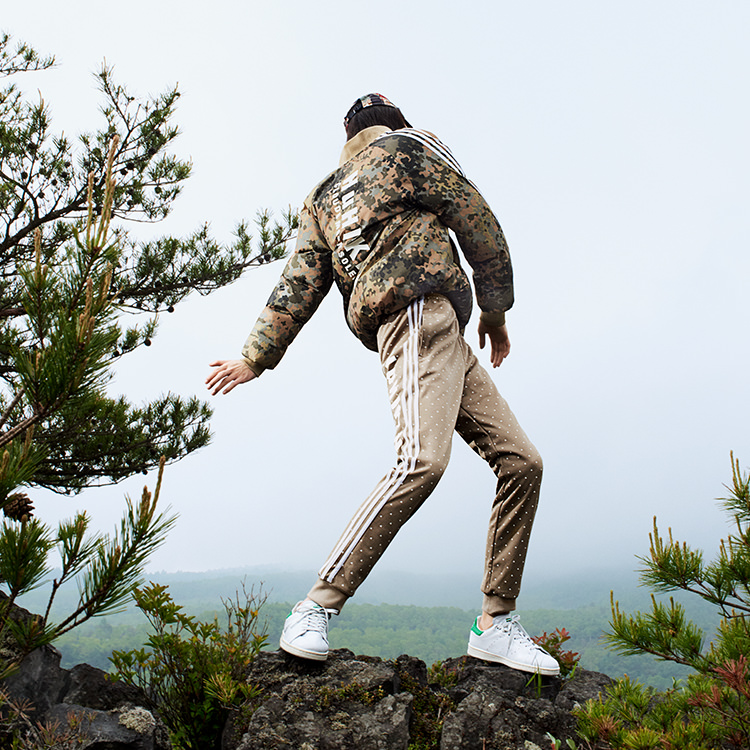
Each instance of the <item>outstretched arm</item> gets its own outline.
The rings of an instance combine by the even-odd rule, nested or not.
[[[489,337],[490,345],[490,362],[494,368],[499,367],[510,352],[510,343],[506,325],[498,326],[489,325],[480,320],[478,329],[480,350],[485,347],[485,336]]]
[[[227,395],[236,385],[255,379],[256,375],[244,359],[238,359],[236,360],[217,360],[209,365],[214,369],[206,380],[207,388],[211,391],[212,395],[216,395],[220,392]]]

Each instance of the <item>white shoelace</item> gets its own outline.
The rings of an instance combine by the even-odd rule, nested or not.
[[[506,620],[502,623],[501,627],[509,632],[511,639],[515,641],[521,641],[529,647],[543,652],[544,651],[528,634],[520,623],[520,615],[515,615],[510,618],[510,621]]]
[[[303,611],[304,619],[304,623],[306,631],[311,631],[323,633],[327,633],[328,621],[332,614],[338,614],[337,610],[327,609],[317,606],[310,607]]]

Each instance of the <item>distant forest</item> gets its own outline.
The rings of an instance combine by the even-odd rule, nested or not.
[[[462,607],[375,603],[356,603],[352,601],[331,622],[330,639],[332,648],[347,648],[358,654],[394,658],[403,653],[420,658],[429,665],[465,653],[469,629],[478,611]],[[520,612],[523,625],[533,637],[563,627],[572,635],[565,647],[581,654],[581,667],[616,677],[626,675],[658,689],[670,688],[674,679],[684,678],[688,673],[687,668],[646,657],[621,656],[607,649],[601,642],[602,633],[607,629],[610,613],[608,591],[606,598],[595,582],[589,581],[587,586],[578,581],[575,597],[555,586],[542,586],[532,591]],[[121,650],[141,647],[146,641],[149,626],[144,615],[133,609],[91,621],[65,635],[53,644],[62,652],[62,666],[68,668],[80,663],[87,663],[105,670],[111,669],[109,657],[113,649]],[[168,584],[176,601],[202,620],[222,619],[221,597],[231,598],[243,579],[239,574],[154,575],[155,580]],[[284,574],[274,582],[274,574],[266,574],[262,590],[270,594],[260,613],[268,635],[268,649],[276,650],[283,620],[297,597],[279,601],[279,594],[288,594],[287,588],[305,591],[299,574]],[[648,595],[630,585],[627,589],[620,582],[616,594],[626,608],[646,608]],[[688,610],[690,617],[710,635],[716,617],[709,607]],[[22,605],[33,611],[35,602],[31,596]],[[388,580],[381,580],[383,589],[389,588]],[[547,602],[550,607],[540,607],[539,602]],[[570,606],[560,608],[562,601]]]

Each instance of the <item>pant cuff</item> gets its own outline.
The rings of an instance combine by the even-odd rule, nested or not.
[[[516,598],[504,598],[499,596],[484,594],[482,607],[483,611],[492,616],[496,616],[510,612],[516,609]]]
[[[349,597],[349,596],[326,581],[319,579],[310,590],[306,597],[326,609],[334,609],[340,612]]]

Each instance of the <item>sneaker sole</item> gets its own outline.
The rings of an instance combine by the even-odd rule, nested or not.
[[[309,651],[295,647],[287,642],[282,638],[279,644],[282,650],[294,656],[308,660],[319,661],[326,661],[328,656],[328,652],[322,653]]]
[[[528,665],[515,662],[512,660],[494,653],[488,652],[471,645],[467,647],[467,654],[475,658],[495,663],[499,663],[519,671],[547,676],[558,676],[560,672],[559,668],[549,668],[535,667]]]

